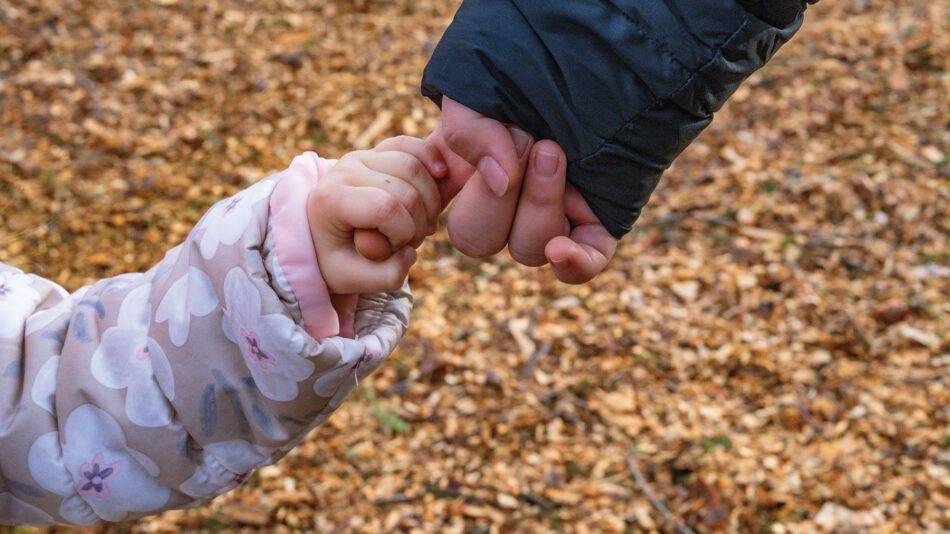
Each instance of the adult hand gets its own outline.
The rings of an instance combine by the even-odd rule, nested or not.
[[[438,182],[444,205],[457,195],[449,215],[448,228],[451,241],[464,254],[475,257],[485,257],[501,251],[506,243],[513,258],[523,265],[538,266],[550,263],[555,274],[562,282],[577,284],[585,283],[603,271],[615,251],[617,242],[595,216],[581,195],[566,182],[567,158],[560,146],[552,141],[534,142],[527,133],[480,114],[447,97],[443,97],[442,127],[428,139],[443,152],[449,167],[448,177]]]

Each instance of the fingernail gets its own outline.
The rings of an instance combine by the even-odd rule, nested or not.
[[[535,164],[539,177],[550,178],[554,176],[559,166],[559,154],[541,150],[537,152]]]
[[[569,261],[567,257],[559,259],[551,259],[551,263],[554,265],[558,266],[562,266],[566,265]]]
[[[508,127],[509,131],[512,136],[519,158],[523,156],[530,143],[531,137],[528,133],[516,127]]]
[[[445,172],[447,168],[445,164],[437,161],[433,165],[433,170],[437,173],[435,174],[440,174],[440,175]]]
[[[489,156],[486,156],[479,161],[477,168],[487,185],[499,198],[506,194],[510,179],[496,160]]]

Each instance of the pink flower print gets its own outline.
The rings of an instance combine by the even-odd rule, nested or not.
[[[370,359],[374,360],[380,358],[382,355],[382,349],[379,342],[377,338],[372,338],[372,342],[366,339],[362,340],[365,350],[366,355],[370,357]]]
[[[94,457],[92,464],[81,464],[80,471],[83,479],[77,486],[77,490],[80,495],[84,497],[88,497],[92,496],[105,499],[109,498],[109,491],[106,481],[118,475],[121,470],[121,462],[116,462],[106,465],[103,462],[103,455],[100,453]]]
[[[382,347],[378,337],[372,335],[360,339],[364,349],[364,353],[357,363],[354,369],[357,379],[364,378],[377,368],[384,358]]]
[[[239,267],[233,267],[225,278],[222,329],[227,339],[237,346],[258,390],[269,399],[282,402],[293,400],[299,395],[298,384],[312,374],[315,365],[302,355],[305,351],[305,332],[287,315],[280,313],[262,314],[263,302],[261,292],[245,271]]]
[[[48,492],[62,497],[57,518],[59,522],[87,525],[103,520],[113,522],[125,520],[132,514],[139,516],[152,514],[167,507],[172,494],[171,489],[158,479],[160,469],[151,458],[130,446],[123,428],[112,415],[90,404],[83,404],[66,414],[60,410],[59,417],[60,429],[42,434],[30,447],[27,459],[30,474],[35,482]],[[152,347],[153,358],[157,351]]]
[[[354,369],[354,372],[357,377],[357,381],[361,377],[367,374],[367,370],[377,364],[379,359],[381,358],[381,354],[377,352],[375,353],[368,350],[358,361]]]
[[[261,369],[265,369],[277,362],[275,359],[262,349],[259,337],[253,331],[249,333],[243,328],[241,330],[241,335],[244,339],[248,352],[257,362]]]

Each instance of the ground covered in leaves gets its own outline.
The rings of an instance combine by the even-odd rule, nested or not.
[[[669,531],[676,527],[659,510],[697,532],[940,532],[950,528],[950,70],[950,5],[943,1],[836,0],[811,7],[805,28],[764,71],[752,78],[666,177],[634,233],[624,240],[608,272],[586,287],[562,286],[547,271],[519,268],[504,254],[484,262],[463,258],[441,235],[427,244],[411,279],[418,298],[411,332],[396,355],[323,427],[279,464],[261,470],[246,486],[202,508],[104,528],[105,532],[238,529],[339,531],[572,532]],[[0,0],[0,259],[75,289],[103,276],[147,269],[183,237],[212,202],[285,165],[304,149],[335,157],[395,133],[426,134],[438,121],[435,107],[418,96],[417,83],[426,60],[458,4],[455,0],[248,1]]]

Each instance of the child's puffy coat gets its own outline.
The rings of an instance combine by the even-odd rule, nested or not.
[[[240,484],[253,469],[274,462],[298,443],[312,428],[326,420],[362,377],[373,371],[392,350],[407,328],[411,299],[408,289],[385,294],[331,297],[319,272],[307,224],[306,197],[315,179],[333,164],[310,153],[297,157],[290,167],[213,206],[184,242],[146,273],[116,276],[70,294],[49,281],[0,263],[0,524],[93,523],[122,520],[201,503]]]

